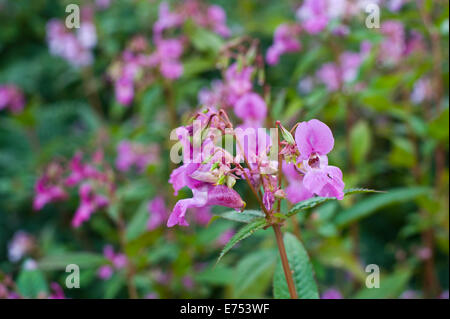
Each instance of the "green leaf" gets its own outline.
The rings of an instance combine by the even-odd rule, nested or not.
[[[319,294],[316,282],[314,276],[314,271],[308,255],[301,242],[293,235],[287,232],[284,236],[284,241],[290,268],[293,274],[293,279],[299,299],[319,299]],[[290,296],[286,280],[281,261],[281,259],[279,259],[273,280],[273,289],[274,297],[278,299],[285,299],[290,298]]]
[[[92,268],[97,267],[108,262],[102,255],[90,253],[68,253],[64,254],[52,255],[42,258],[38,263],[38,268],[44,270],[65,270],[68,264],[75,264],[79,266],[81,270],[84,268]]]
[[[258,210],[246,210],[242,212],[238,212],[234,210],[230,211],[228,211],[217,216],[228,220],[240,222],[245,223],[249,223],[253,221],[258,218],[265,217],[264,213]]]
[[[397,298],[404,290],[412,274],[410,270],[405,269],[403,270],[399,270],[392,274],[388,276],[380,278],[380,288],[364,288],[359,291],[353,298],[360,299],[380,299]]]
[[[336,200],[336,198],[332,197],[314,197],[307,200],[302,201],[296,204],[286,215],[289,217],[294,215],[300,212],[308,209],[313,208],[321,204],[332,200]],[[344,191],[345,195],[345,196],[354,194],[369,193],[375,193],[380,191],[378,191],[369,189],[359,188],[353,188]]]
[[[148,201],[146,200],[141,203],[141,204],[126,227],[126,238],[127,242],[135,239],[145,232],[147,229],[147,223],[149,216],[148,207]]]
[[[350,133],[351,156],[353,163],[358,164],[362,163],[366,157],[368,153],[371,148],[371,134],[369,126],[366,121],[360,121],[354,125]]]
[[[26,270],[28,269],[23,269],[20,273],[17,280],[17,285],[19,293],[23,296],[27,298],[36,298],[41,293],[48,294],[48,286],[44,276],[42,272],[38,269]]]
[[[266,226],[267,224],[265,219],[263,218],[259,218],[246,225],[237,232],[230,240],[225,246],[221,252],[218,258],[217,263],[221,260],[224,255],[234,247],[237,243],[253,234],[256,231]]]
[[[234,298],[250,298],[261,295],[265,291],[266,291],[270,283],[275,266],[276,258],[276,251],[272,250],[262,250],[248,255],[239,261],[237,266],[233,284],[234,290]]]
[[[418,196],[429,192],[429,188],[423,187],[415,187],[411,188],[402,188],[390,190],[384,194],[376,195],[358,202],[354,205],[346,210],[337,214],[335,221],[337,226],[342,227],[347,225],[357,220],[367,216],[383,207],[394,204],[412,200]]]
[[[215,285],[226,285],[230,283],[234,278],[232,269],[226,266],[221,265],[217,265],[216,267],[206,269],[200,273],[199,273],[194,276],[195,282],[206,284]]]

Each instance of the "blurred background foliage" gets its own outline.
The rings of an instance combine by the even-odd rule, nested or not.
[[[207,226],[196,225],[188,228],[146,230],[148,200],[163,194],[170,209],[176,201],[168,181],[170,170],[168,133],[173,126],[167,114],[167,98],[163,81],[157,81],[137,93],[131,107],[125,108],[115,101],[113,87],[104,73],[135,34],[150,38],[158,12],[158,2],[145,0],[112,1],[110,7],[95,14],[98,41],[93,66],[77,69],[50,53],[46,41],[46,24],[52,17],[64,18],[66,5],[75,1],[30,0],[22,1],[0,1],[0,84],[14,84],[23,90],[26,100],[24,112],[14,115],[0,110],[0,279],[12,276],[20,294],[26,297],[37,297],[50,290],[51,281],[64,286],[66,265],[72,262],[81,266],[81,289],[63,289],[69,298],[99,298],[130,297],[130,285],[135,287],[139,297],[272,297],[272,277],[278,257],[271,230],[258,232],[214,266],[221,247],[217,242],[222,233],[237,226],[226,220],[215,220]],[[320,291],[335,287],[346,298],[396,298],[411,290],[419,297],[438,297],[449,285],[448,143],[449,137],[448,90],[448,1],[425,1],[425,9],[418,10],[415,2],[407,2],[400,12],[382,11],[381,21],[393,19],[403,22],[405,29],[421,32],[428,48],[406,57],[396,67],[383,66],[373,52],[362,65],[355,81],[364,83],[364,89],[329,92],[319,84],[306,94],[299,89],[299,81],[313,75],[323,63],[336,60],[337,52],[359,49],[361,41],[368,40],[375,46],[383,40],[381,34],[364,26],[364,17],[350,21],[351,34],[343,39],[327,32],[301,38],[303,51],[283,56],[278,66],[266,68],[266,82],[270,88],[270,119],[280,119],[287,128],[304,119],[319,118],[332,128],[337,142],[329,161],[342,168],[346,187],[364,187],[388,191],[382,194],[354,196],[338,203],[330,202],[305,214],[301,214],[284,226],[299,236],[311,257]],[[70,228],[70,220],[77,206],[77,194],[67,202],[48,205],[40,212],[32,211],[33,185],[53,158],[71,158],[77,149],[91,154],[99,147],[103,148],[106,160],[114,165],[117,144],[124,139],[145,143],[155,143],[161,146],[161,160],[141,173],[123,174],[117,177],[119,200],[105,211],[94,214],[90,221],[77,229]],[[198,106],[197,93],[221,75],[216,68],[217,54],[224,40],[204,30],[187,25],[183,31],[193,45],[183,56],[184,74],[173,84],[178,125]],[[281,23],[295,20],[295,9],[302,1],[226,0],[213,2],[224,7],[233,37],[244,35],[259,39],[263,53],[271,44],[274,30]],[[113,244],[132,260],[133,270],[117,272],[108,280],[97,279],[96,270],[106,262],[101,251],[106,244]],[[26,257],[14,263],[8,259],[8,244],[19,229],[33,235],[36,245],[28,256],[37,262],[37,268],[30,270],[25,267]],[[440,92],[417,104],[412,102],[410,96],[416,82],[425,75],[441,85]],[[378,264],[381,270],[381,289],[364,289],[367,264]],[[111,221],[119,211],[125,221],[124,237]],[[432,17],[431,26],[423,24],[423,10]]]

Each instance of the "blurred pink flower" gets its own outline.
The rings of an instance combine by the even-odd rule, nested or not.
[[[274,41],[272,45],[268,49],[266,57],[267,63],[271,65],[275,65],[279,62],[279,58],[282,54],[292,52],[296,52],[301,49],[301,45],[298,39],[300,33],[301,27],[295,24],[288,24],[280,24],[276,29],[274,33]]]
[[[7,108],[13,113],[19,113],[22,111],[25,104],[25,99],[23,94],[21,90],[17,86],[9,84],[0,85],[0,111]]]
[[[165,205],[165,203],[163,197],[159,196],[152,199],[154,200],[149,201],[148,206],[149,218],[147,224],[147,229],[151,231],[155,229],[161,225],[164,224],[167,218],[169,212],[168,211]]]

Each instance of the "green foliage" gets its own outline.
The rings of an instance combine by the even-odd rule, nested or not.
[[[283,241],[284,239],[285,246],[290,268],[293,274],[293,278],[298,297],[301,299],[319,299],[319,294],[314,274],[314,270],[309,257],[305,249],[302,244],[293,234],[285,233]],[[273,280],[273,294],[276,299],[288,299],[290,296],[285,276],[280,258],[279,257]]]

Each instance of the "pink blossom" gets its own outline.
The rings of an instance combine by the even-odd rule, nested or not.
[[[380,51],[379,58],[382,63],[387,64],[394,64],[398,63],[401,59],[405,51],[405,35],[404,28],[403,24],[399,21],[392,20],[388,20],[381,24],[381,32],[385,37],[384,41],[380,44]]]
[[[159,196],[152,199],[154,200],[149,201],[148,206],[149,218],[147,224],[147,229],[151,231],[155,229],[164,223],[168,215],[168,212],[165,205],[164,199],[160,196]]]
[[[49,299],[66,299],[64,292],[62,288],[58,283],[54,282],[53,281],[50,285],[52,292],[48,298]]]
[[[57,185],[52,185],[50,181],[48,176],[45,175],[38,179],[35,185],[35,195],[33,203],[33,210],[40,210],[47,204],[51,202],[59,201],[63,200],[67,198],[67,194],[61,186]]]
[[[15,262],[19,261],[20,259],[32,250],[35,244],[35,240],[33,236],[23,231],[17,231],[11,240],[8,244],[8,256],[10,261]]]
[[[332,288],[331,288],[327,290],[322,294],[321,299],[343,299],[343,297],[340,291],[336,289]]]
[[[123,269],[127,265],[128,261],[127,257],[123,254],[115,252],[113,247],[110,245],[106,245],[103,250],[103,254],[106,259],[108,259],[111,264],[102,265],[97,272],[98,277],[104,280],[109,279],[113,274],[115,270]]]
[[[292,203],[297,203],[304,200],[309,199],[315,195],[304,186],[303,181],[304,175],[300,171],[295,168],[295,164],[289,163],[291,164],[283,163],[283,172],[285,176],[289,183],[285,190],[287,199]]]
[[[328,159],[326,155],[331,151],[334,145],[334,139],[331,131],[327,125],[314,119],[307,122],[303,122],[298,125],[295,134],[295,139],[300,155],[298,159],[301,172],[304,174],[303,183],[304,187],[310,192],[317,195],[325,197],[335,197],[338,199],[342,199],[344,195],[343,190],[345,185],[342,179],[342,171],[337,167],[328,165]]]
[[[179,13],[171,12],[169,6],[166,2],[162,2],[159,7],[159,13],[158,20],[154,23],[153,28],[153,36],[155,43],[162,39],[162,34],[164,30],[176,27],[181,25],[184,21],[184,17]]]
[[[327,11],[327,0],[305,0],[301,7],[297,10],[296,15],[300,21],[302,26],[308,33],[312,34],[316,34],[320,32],[325,29],[329,22],[329,19]]]
[[[124,140],[119,143],[117,147],[117,151],[118,155],[116,161],[116,166],[120,171],[125,172],[131,169],[132,166],[136,166],[140,172],[144,171],[150,164],[157,162],[159,155],[159,149],[157,145],[146,145],[138,143],[134,143],[126,140]]]
[[[59,56],[63,58],[76,67],[83,67],[92,64],[93,60],[93,55],[91,49],[95,46],[97,41],[95,27],[90,17],[89,19],[84,20],[77,33],[73,33],[66,29],[62,21],[55,19],[50,20],[47,24],[47,40],[51,54]]]
[[[5,85],[0,85],[0,110],[8,108],[11,112],[15,113],[19,113],[22,111],[25,104],[25,99],[22,92],[18,87],[14,85],[7,84]]]
[[[341,80],[340,71],[339,67],[334,63],[326,63],[321,66],[321,67],[317,72],[316,76],[321,82],[325,84],[328,90],[332,92],[336,91],[340,88],[341,84]]]
[[[108,265],[103,265],[98,269],[97,274],[98,277],[103,280],[107,280],[108,279],[113,275],[114,271],[112,267]]]
[[[80,199],[81,201],[78,208],[75,213],[75,215],[72,221],[72,226],[77,228],[85,221],[86,221],[90,218],[91,214],[95,212],[95,211],[108,205],[109,203],[108,199],[104,195],[95,194],[92,187],[89,183],[85,183],[80,186],[79,191]]]
[[[295,140],[300,153],[300,159],[304,160],[309,158],[315,153],[319,155],[326,155],[333,149],[334,145],[334,140],[333,135],[331,131],[327,125],[320,121],[315,119],[313,119],[307,122],[301,122],[297,127],[295,134]]]
[[[196,223],[200,225],[206,226],[210,221],[213,215],[212,215],[211,211],[211,207],[207,206],[203,206],[205,207],[200,207],[195,209],[194,214],[194,218]]]
[[[243,68],[239,70],[237,62],[229,67],[225,73],[225,77],[228,86],[232,93],[239,97],[248,92],[252,89],[251,76],[253,72],[253,67],[248,66]]]
[[[273,65],[278,63],[280,55],[290,52],[298,52],[301,48],[301,44],[297,38],[300,32],[300,27],[295,24],[280,24],[276,29],[274,35],[274,42],[267,52],[266,59],[268,64]]]
[[[220,235],[216,241],[217,245],[221,246],[225,246],[229,241],[235,234],[236,232],[232,229],[228,229]]]
[[[238,209],[242,209],[245,205],[245,203],[237,192],[224,185],[219,185],[215,186],[211,185],[206,185],[199,188],[193,189],[193,197],[191,198],[179,200],[176,204],[171,214],[167,223],[167,227],[172,227],[177,224],[183,226],[189,226],[188,222],[185,219],[186,209],[193,207],[202,207],[210,205],[218,205]]]
[[[193,289],[195,284],[193,279],[192,278],[192,277],[187,275],[182,278],[182,283],[185,289],[190,290],[192,290]]]
[[[208,21],[212,26],[213,31],[220,35],[224,37],[226,37],[230,36],[230,31],[226,24],[226,14],[222,7],[221,7],[217,5],[212,5],[208,7],[207,12]]]
[[[236,103],[234,109],[236,115],[247,123],[257,124],[261,124],[264,119],[266,118],[267,114],[267,107],[265,101],[256,93],[251,92],[242,96]]]

